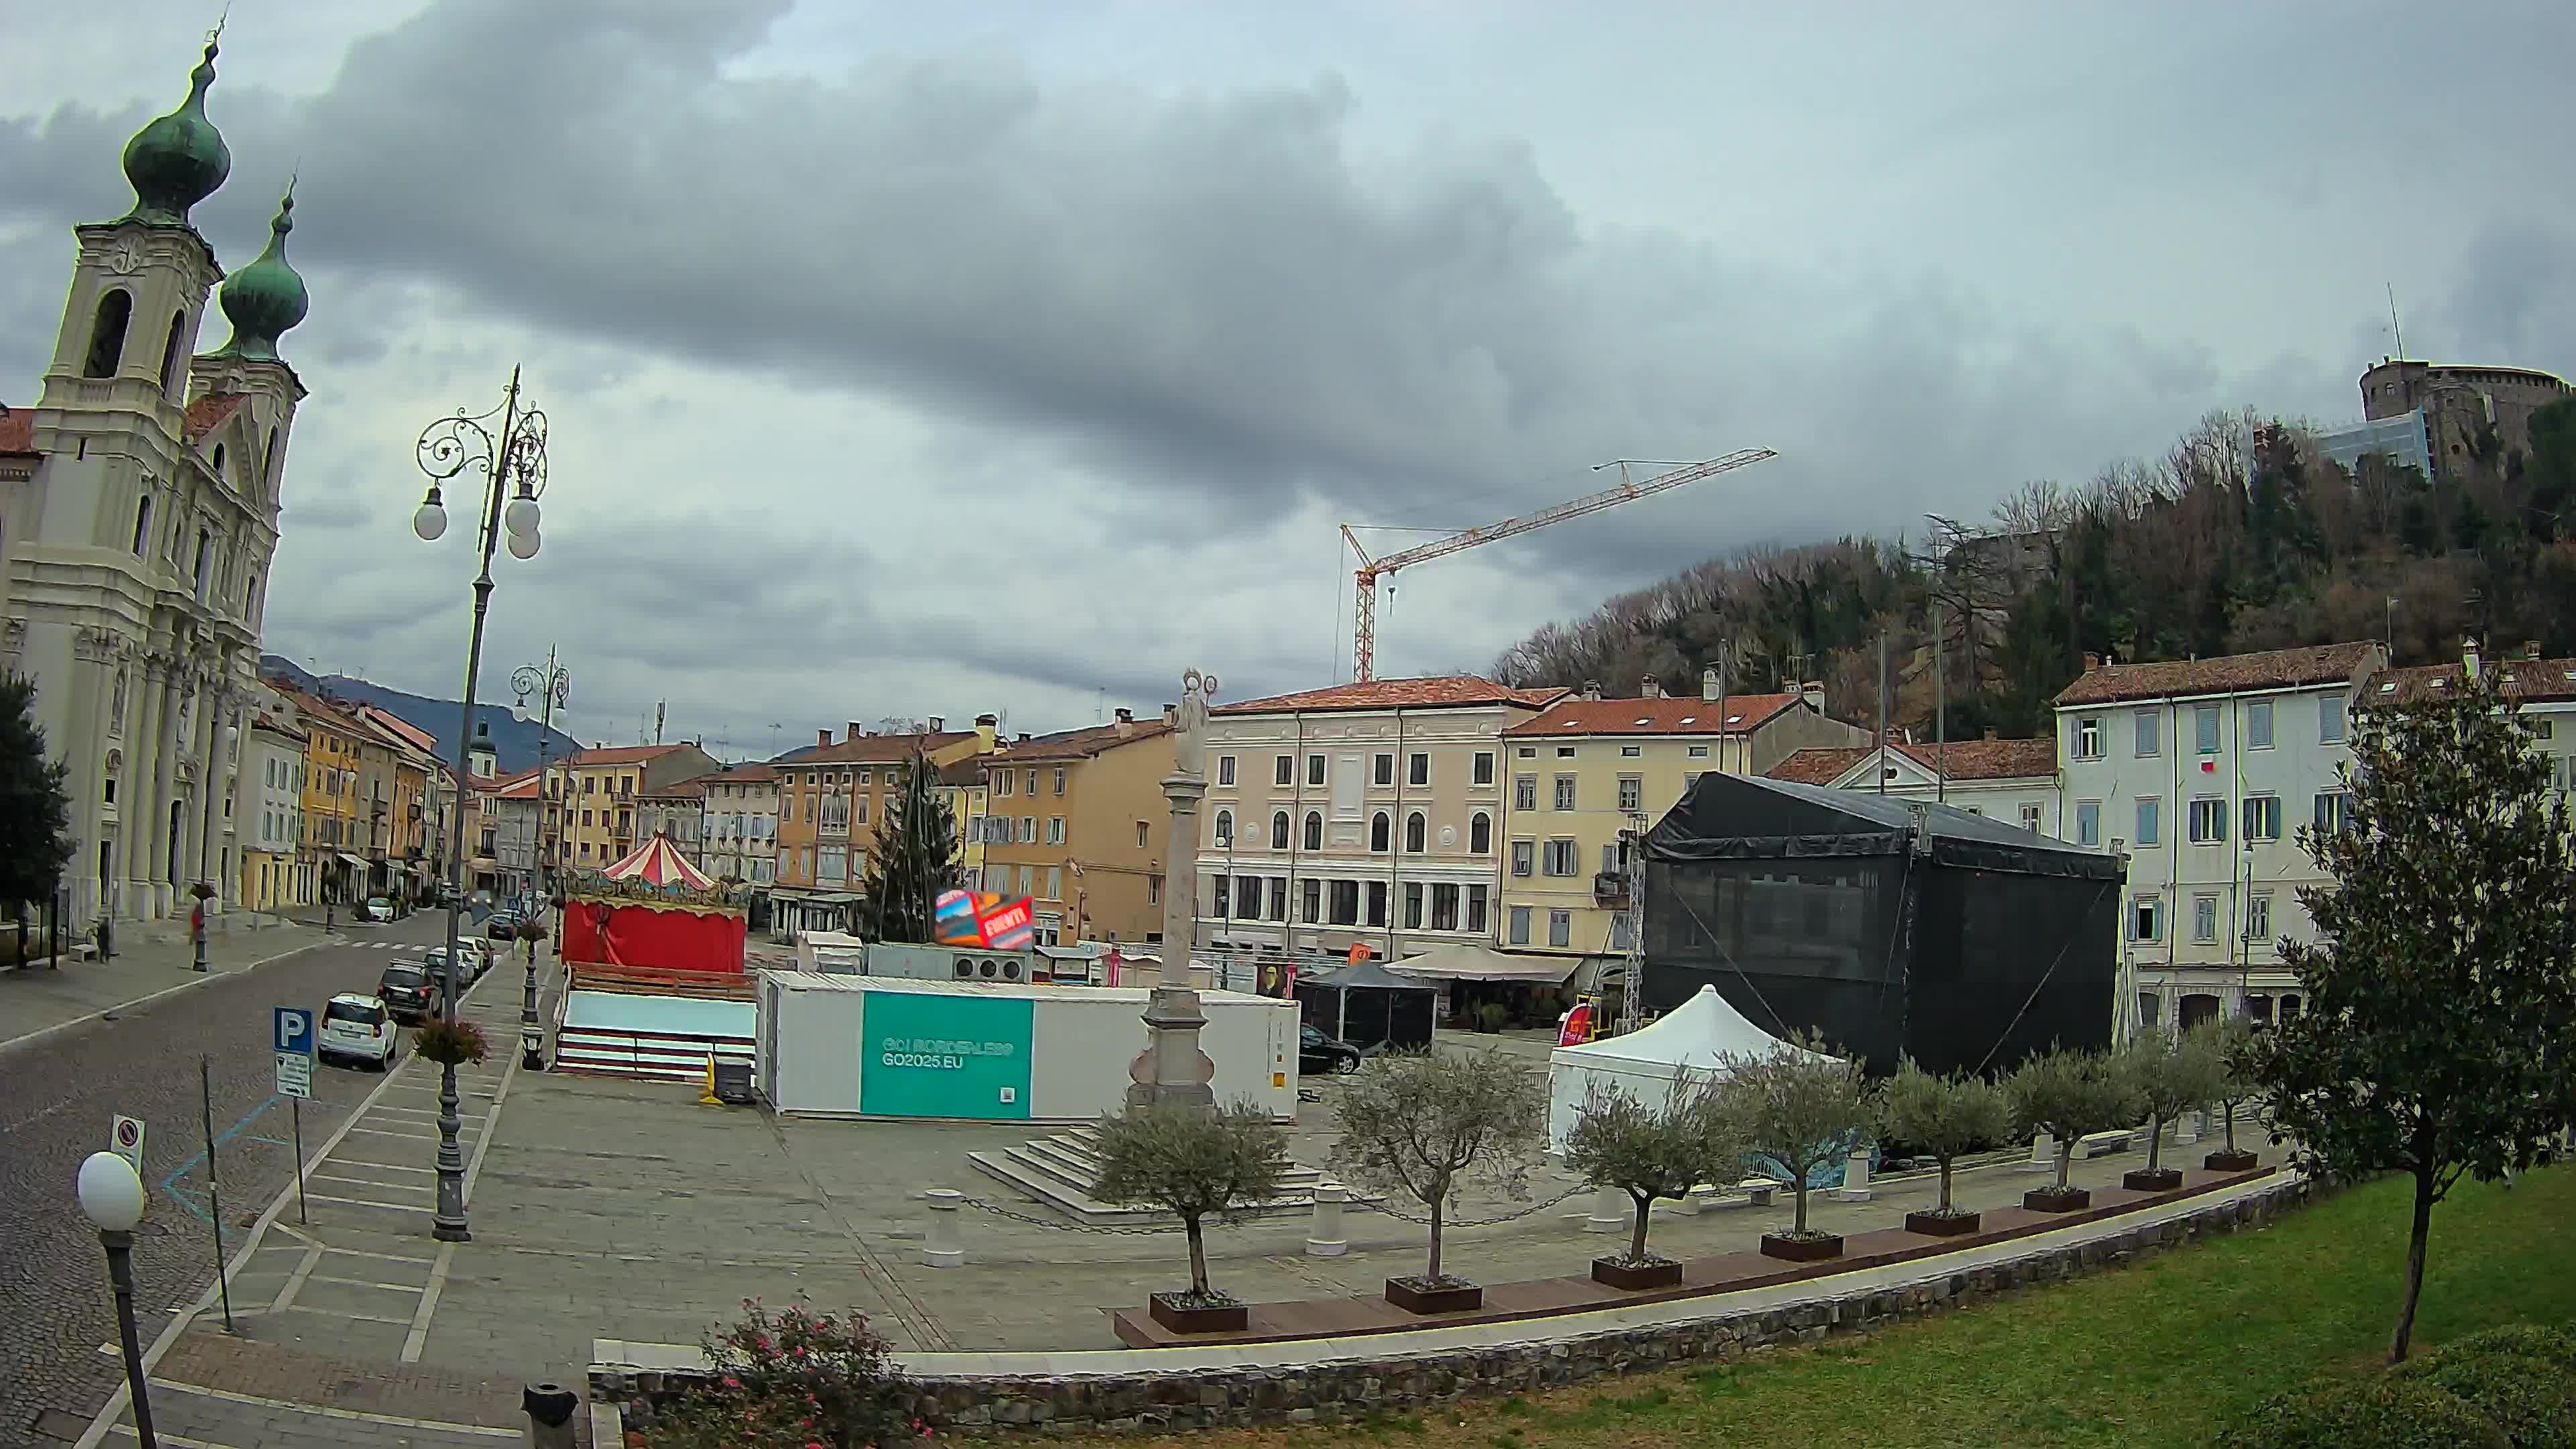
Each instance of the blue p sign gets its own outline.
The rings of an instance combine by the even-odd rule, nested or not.
[[[307,1009],[279,1007],[273,1009],[273,1048],[276,1053],[310,1055],[313,1050],[313,1016]]]

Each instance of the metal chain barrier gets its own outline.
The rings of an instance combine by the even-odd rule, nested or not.
[[[958,1205],[973,1208],[993,1216],[1031,1226],[1057,1231],[1125,1236],[1145,1236],[1184,1232],[1183,1225],[1176,1223],[1165,1225],[1097,1225],[1061,1222],[1015,1211],[976,1197],[962,1197]]]
[[[1577,1185],[1554,1197],[1502,1215],[1481,1219],[1459,1220],[1443,1219],[1443,1231],[1454,1228],[1471,1228],[1496,1225],[1529,1216],[1557,1206],[1581,1194],[1596,1190],[1587,1186]],[[1418,1225],[1427,1227],[1430,1223],[1429,1215],[1418,1216],[1377,1202],[1355,1200],[1346,1204],[1349,1209],[1379,1213]]]

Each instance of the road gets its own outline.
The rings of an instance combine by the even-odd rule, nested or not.
[[[335,992],[371,988],[388,960],[412,959],[444,933],[445,914],[425,912],[390,926],[350,928],[344,940],[228,976],[0,1057],[0,1321],[0,1445],[27,1442],[47,1409],[88,1417],[121,1382],[121,1364],[99,1346],[115,1342],[115,1328],[99,1243],[78,1209],[72,1188],[80,1161],[107,1144],[113,1113],[141,1116],[147,1123],[144,1181],[152,1204],[134,1249],[139,1331],[147,1345],[178,1310],[214,1283],[217,1255],[211,1186],[220,1188],[226,1254],[294,1173],[291,1100],[276,1096],[269,1038],[273,1006],[319,1008]],[[310,1152],[381,1079],[370,1070],[317,1065],[312,1098],[301,1107],[303,1137]],[[209,1183],[200,1058],[210,1065],[218,1183]]]

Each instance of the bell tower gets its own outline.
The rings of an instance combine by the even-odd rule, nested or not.
[[[147,124],[125,146],[121,163],[137,199],[128,213],[114,221],[77,226],[78,255],[51,365],[44,377],[33,426],[36,449],[61,466],[50,487],[39,534],[54,543],[127,548],[150,529],[149,513],[173,511],[141,500],[167,488],[178,465],[191,357],[209,293],[224,271],[188,212],[217,189],[230,171],[230,152],[205,110],[219,45],[210,38],[181,106]]]

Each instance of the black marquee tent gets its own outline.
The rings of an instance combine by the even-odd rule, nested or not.
[[[1382,1047],[1427,1048],[1432,1041],[1437,983],[1427,978],[1392,973],[1372,959],[1299,979],[1296,988],[1302,1023],[1369,1051]]]
[[[2119,859],[1952,807],[1863,792],[1709,773],[1647,833],[1644,993],[1650,1010],[1671,1010],[1711,984],[1746,1018],[1777,1035],[1812,1029],[1884,1074],[1903,1053],[1933,1071],[2005,1069],[2050,1044],[2099,1048],[2111,1042],[2117,981],[2117,933],[2123,868]]]

